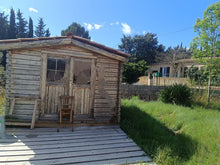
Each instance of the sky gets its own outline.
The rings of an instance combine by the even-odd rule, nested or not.
[[[0,12],[4,11],[8,15],[11,7],[16,11],[20,9],[24,17],[28,20],[30,16],[34,21],[34,25],[37,25],[39,17],[42,17],[50,30],[52,36],[60,36],[62,30],[66,29],[72,22],[76,22],[84,26],[88,30],[92,40],[110,47],[117,49],[121,42],[122,35],[129,35],[133,36],[137,34],[142,35],[149,32],[157,35],[159,44],[163,44],[166,48],[170,46],[173,47],[182,43],[184,47],[189,48],[191,40],[197,36],[193,28],[197,18],[202,18],[204,10],[210,5],[219,1],[216,0],[0,0]]]

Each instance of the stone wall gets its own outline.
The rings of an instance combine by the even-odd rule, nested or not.
[[[163,90],[166,87],[162,86],[152,86],[140,85],[136,85],[122,84],[121,87],[121,94],[122,98],[131,98],[133,96],[137,96],[141,99],[147,101],[153,101],[158,99],[158,95],[162,89]]]
[[[122,84],[121,87],[121,97],[124,98],[131,98],[133,96],[137,96],[141,99],[147,101],[154,101],[158,99],[158,95],[160,92],[161,91],[167,87],[163,86],[156,86],[140,85],[136,85]],[[213,98],[220,99],[220,89],[216,87],[214,88],[213,86],[213,89],[211,91],[211,95]],[[202,92],[203,93],[207,92],[208,91],[204,88],[205,89],[200,89]],[[195,89],[197,90],[197,93],[199,89]]]

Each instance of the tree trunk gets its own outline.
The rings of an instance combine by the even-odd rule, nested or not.
[[[210,93],[211,79],[211,70],[209,68],[209,74],[208,83],[208,87],[207,98],[207,102],[209,105],[210,101]]]

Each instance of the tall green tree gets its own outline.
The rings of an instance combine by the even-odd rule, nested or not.
[[[17,27],[16,25],[17,31],[17,38],[23,38],[27,37],[27,22],[23,16],[23,12],[22,14],[19,8],[17,14]]]
[[[91,39],[90,35],[89,37],[89,32],[87,30],[86,31],[84,27],[79,24],[75,22],[74,22],[66,29],[61,31],[61,35],[64,36],[68,35],[66,34],[68,33],[72,33],[74,35],[82,37],[87,39]]]
[[[48,27],[45,32],[45,37],[50,37],[51,33],[50,35],[50,32]]]
[[[8,24],[7,17],[4,13],[4,12],[1,13],[0,11],[0,39],[7,39],[8,37]]]
[[[33,32],[33,21],[31,17],[29,17],[28,30],[28,38],[33,38],[34,37]]]
[[[208,88],[207,101],[209,104],[210,100],[210,89],[211,79],[214,75],[214,73],[219,73],[220,69],[220,2],[211,5],[205,10],[203,15],[203,19],[201,19],[197,18],[196,25],[195,23],[194,29],[198,34],[198,36],[194,38],[191,44],[191,48],[193,57],[200,63],[204,64],[206,68],[206,72],[208,72],[208,82],[207,86]]]
[[[10,18],[9,29],[8,38],[11,39],[15,39],[16,37],[16,28],[15,17],[15,13],[13,8],[11,8],[10,13]]]
[[[46,24],[44,23],[43,18],[40,18],[37,26],[36,27],[35,33],[36,37],[45,37],[46,32],[45,29]]]
[[[164,52],[165,47],[163,45],[159,45],[158,42],[156,34],[150,33],[145,34],[147,35],[136,35],[133,37],[124,35],[122,39],[121,40],[121,45],[119,45],[119,49],[127,53],[131,54],[130,61],[131,62],[137,62],[143,60],[144,60],[149,64],[154,63],[155,61],[155,57],[158,52]]]

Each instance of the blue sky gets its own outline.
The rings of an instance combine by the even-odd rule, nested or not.
[[[72,22],[76,22],[84,26],[88,30],[93,41],[103,44],[110,47],[117,48],[124,33],[126,35],[144,34],[148,32],[157,34],[159,43],[165,45],[166,47],[171,46],[175,46],[182,42],[184,46],[189,47],[192,38],[196,36],[194,32],[193,27],[197,18],[201,18],[205,9],[211,4],[217,2],[217,0],[0,0],[0,12],[4,11],[7,13],[12,6],[15,10],[20,9],[23,13],[25,18],[28,20],[29,16],[33,19],[35,26],[40,16],[42,17],[49,28],[51,32],[51,36],[60,36],[62,30],[68,27]]]

